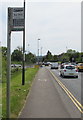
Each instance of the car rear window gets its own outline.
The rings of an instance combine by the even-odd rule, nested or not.
[[[75,67],[73,66],[66,66],[66,69],[75,69]]]
[[[80,64],[80,66],[83,66],[83,64]]]

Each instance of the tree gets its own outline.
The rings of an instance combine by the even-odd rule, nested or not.
[[[23,58],[22,49],[18,49],[18,48],[14,50],[11,57],[12,61],[22,61]],[[19,46],[19,48],[20,48],[20,47]]]
[[[6,58],[7,56],[7,47],[3,47],[1,48],[2,50],[2,56]]]
[[[71,49],[69,49],[68,48],[67,53],[71,54],[76,53],[76,51]]]
[[[19,46],[18,45],[17,49],[22,52],[23,50],[23,48]]]
[[[58,56],[56,55],[53,56],[53,61],[57,61],[56,62],[58,61]]]
[[[47,54],[45,59],[48,61],[52,61],[53,59],[52,53],[48,50]]]
[[[36,61],[36,56],[30,52],[31,53],[26,54],[25,57],[25,61],[28,63],[35,63]]]
[[[79,53],[74,50],[70,49],[66,51],[68,52],[67,53],[69,57],[69,61],[72,62],[76,62],[76,58],[79,57]]]

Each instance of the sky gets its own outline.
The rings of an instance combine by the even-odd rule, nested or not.
[[[80,52],[81,50],[81,1],[79,0],[37,0],[26,0],[26,4],[25,23],[25,39],[26,43],[25,44],[27,53],[29,51],[37,55],[38,53],[38,39],[40,39],[39,44],[39,54],[45,55],[46,54],[48,50],[54,55],[54,54],[57,55],[67,51],[69,49],[73,49]],[[12,2],[9,1],[11,0],[6,0],[6,3],[4,0],[2,1],[4,2],[0,1],[0,24],[1,28],[0,37],[1,45],[7,47],[7,8],[10,7],[23,7],[23,0],[16,0],[12,0]],[[23,42],[23,32],[12,32],[11,35],[11,52],[14,52],[12,51],[18,47],[16,46],[22,46]],[[42,51],[41,49],[42,47]]]

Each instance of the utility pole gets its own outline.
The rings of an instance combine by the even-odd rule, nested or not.
[[[23,62],[22,75],[22,85],[26,84],[25,83],[25,0],[24,1],[24,24],[23,37]]]

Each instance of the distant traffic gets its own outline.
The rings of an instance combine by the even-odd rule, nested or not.
[[[70,62],[61,63],[55,62],[43,62],[42,64],[42,68],[44,66],[49,66],[51,70],[52,69],[58,69],[59,71],[59,75],[62,77],[73,77],[78,78],[78,72],[82,72],[83,70],[83,63],[79,63],[77,64],[74,62],[70,63]]]

